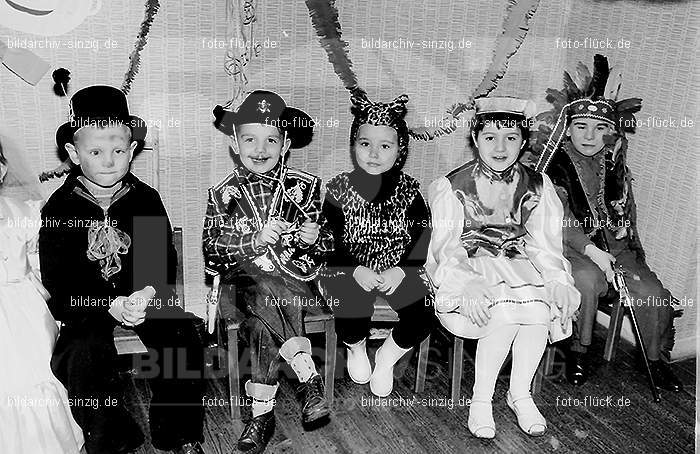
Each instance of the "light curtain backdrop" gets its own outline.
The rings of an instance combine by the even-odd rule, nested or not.
[[[211,126],[213,106],[227,100],[232,90],[223,69],[225,48],[214,48],[213,40],[226,41],[225,1],[204,0],[196,2],[163,1],[153,24],[129,98],[132,111],[160,127],[160,188],[173,224],[184,228],[185,298],[188,309],[203,315],[204,295],[201,232],[207,188],[225,177],[232,167],[224,137]],[[697,74],[693,70],[697,59],[699,12],[698,2],[543,0],[531,23],[531,30],[494,94],[532,97],[542,111],[548,108],[543,91],[548,87],[560,87],[563,69],[573,70],[578,59],[591,66],[593,53],[602,51],[625,75],[620,97],[643,97],[645,106],[636,118],[697,122]],[[408,121],[415,126],[440,117],[453,102],[466,100],[483,75],[492,55],[493,43],[501,30],[506,0],[435,2],[342,0],[338,4],[343,31],[359,81],[372,99],[389,100],[404,92],[410,96]],[[650,265],[677,297],[694,300],[682,318],[676,320],[677,338],[674,356],[687,356],[695,353],[697,306],[696,178],[697,174],[697,128],[656,126],[643,124],[630,141],[629,159],[639,211],[639,227]],[[268,88],[279,92],[290,104],[310,112],[320,122],[312,145],[293,154],[290,164],[327,179],[350,166],[347,141],[350,122],[348,96],[317,40],[304,2],[259,1],[254,35],[263,45],[260,56],[249,65],[250,88]],[[71,90],[100,82],[120,86],[144,11],[143,1],[113,0],[71,33],[47,39],[61,42],[58,48],[34,50],[55,68],[64,66],[72,72]],[[54,129],[67,115],[67,99],[53,95],[50,73],[34,88],[2,67],[0,71],[0,120],[23,143],[37,171],[53,168],[59,161],[54,149]],[[405,171],[420,179],[424,186],[469,158],[463,128],[433,142],[413,142]],[[613,41],[613,49],[562,48],[563,40],[583,42],[586,37]],[[414,49],[368,49],[368,42],[376,40],[413,40]],[[153,181],[146,152],[135,162],[135,172],[147,182]],[[0,39],[28,39],[45,42],[45,38],[0,27]],[[451,40],[454,49],[423,49],[422,41]],[[69,48],[95,40],[99,43],[99,50]],[[57,187],[58,181],[47,184],[49,192]],[[471,47],[460,48],[460,42],[471,42]]]

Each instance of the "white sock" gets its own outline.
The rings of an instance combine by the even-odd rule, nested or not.
[[[318,374],[315,368],[315,365],[312,358],[310,354],[304,352],[300,352],[295,355],[290,364],[292,368],[296,374],[300,382],[303,383],[307,382],[309,379]]]
[[[507,325],[498,328],[487,336],[478,340],[475,361],[475,380],[473,390],[472,400],[489,402],[492,400],[495,388],[495,384],[503,364],[511,348],[511,345],[518,331],[519,325]]]
[[[259,383],[254,383],[249,380],[245,385],[245,390],[247,395],[252,398],[252,405],[251,403],[253,418],[269,412],[274,408],[275,402],[275,395],[279,385],[270,385]]]
[[[513,399],[516,400],[520,398],[529,396],[531,383],[546,348],[549,330],[547,326],[543,325],[521,325],[513,343],[513,353],[512,368],[510,376],[510,392]]]

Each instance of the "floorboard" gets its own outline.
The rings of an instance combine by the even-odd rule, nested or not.
[[[463,402],[449,403],[448,348],[450,344],[446,336],[435,335],[431,346],[425,392],[416,396],[412,389],[415,372],[415,354],[403,360],[396,367],[397,383],[390,400],[373,398],[368,386],[354,385],[344,373],[339,373],[335,385],[335,406],[330,424],[312,431],[305,431],[301,426],[300,408],[295,395],[295,383],[284,378],[281,382],[276,409],[277,431],[266,452],[278,454],[350,453],[391,454],[418,453],[535,453],[688,453],[694,450],[695,392],[695,358],[674,364],[674,369],[686,386],[682,393],[662,393],[662,402],[654,403],[643,372],[634,365],[635,357],[631,344],[622,344],[614,361],[609,364],[602,359],[603,331],[597,331],[592,351],[594,373],[588,383],[575,390],[563,378],[562,361],[558,356],[553,375],[544,380],[542,392],[534,398],[548,422],[548,431],[543,437],[530,438],[519,430],[515,417],[505,403],[509,366],[505,365],[497,384],[493,408],[498,433],[494,440],[484,441],[473,438],[467,430],[468,407],[466,401],[473,381],[473,343],[465,342],[465,361],[462,385]],[[237,452],[235,445],[242,428],[242,423],[233,424],[229,416],[228,399],[228,384],[225,375],[214,373],[218,378],[208,380],[206,396],[213,403],[206,408],[204,449],[207,453],[225,454]],[[147,415],[148,389],[145,380],[128,379],[128,405],[147,433]],[[137,453],[141,454],[160,453],[147,442]],[[372,341],[369,348],[371,359],[380,341]],[[249,417],[249,411],[243,410],[244,419]]]

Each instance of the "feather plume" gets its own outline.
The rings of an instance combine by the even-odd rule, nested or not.
[[[586,87],[579,87],[574,81],[569,72],[565,71],[563,77],[564,92],[567,93],[568,98],[569,102],[573,100],[577,99],[581,97]]]
[[[593,74],[589,90],[590,94],[586,93],[587,96],[599,97],[603,97],[605,93],[605,89],[608,79],[610,71],[607,58],[599,53],[594,56],[593,70]]]
[[[617,112],[626,112],[635,113],[640,111],[642,107],[642,98],[627,98],[629,99],[622,100],[617,103]]]
[[[497,86],[498,82],[504,75],[508,66],[509,60],[518,50],[528,33],[530,20],[538,8],[539,0],[509,0],[505,18],[501,35],[497,38],[492,61],[484,77],[472,96],[474,98],[488,95]]]
[[[158,10],[160,5],[158,0],[147,0],[145,6],[145,12],[143,21],[135,43],[134,49],[129,57],[130,62],[129,67],[124,77],[124,81],[122,85],[122,91],[127,95],[131,89],[131,85],[140,68],[140,54],[146,44],[151,25]]]
[[[590,85],[592,78],[589,70],[586,65],[579,61],[576,68],[576,75],[575,80],[577,85],[583,90]]]
[[[622,74],[620,70],[613,72],[611,67],[610,73],[605,88],[604,96],[606,99],[617,100],[617,99],[622,82]]]
[[[321,44],[328,56],[329,61],[333,66],[335,72],[343,83],[346,89],[351,90],[358,86],[357,79],[352,68],[352,63],[348,54],[348,43],[341,38],[341,27],[339,21],[337,8],[335,6],[335,0],[306,0],[306,4],[310,14],[314,28],[319,38]]]

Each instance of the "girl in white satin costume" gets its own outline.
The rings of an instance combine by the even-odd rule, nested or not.
[[[534,109],[533,102],[514,98],[481,98],[476,100],[476,113],[471,133],[479,156],[430,184],[429,197],[433,227],[426,269],[435,289],[435,310],[443,326],[457,336],[478,339],[475,366],[476,374],[468,422],[469,430],[478,438],[495,437],[492,403],[496,380],[509,351],[513,354],[507,403],[516,414],[520,428],[531,436],[543,435],[546,429],[546,421],[537,408],[530,394],[530,385],[545,349],[548,338],[553,342],[571,335],[571,316],[580,303],[580,295],[575,288],[568,261],[562,255],[562,226],[563,208],[549,178],[522,165],[518,160],[528,143],[528,118]]]
[[[28,169],[17,161],[22,159],[15,145],[5,136],[0,133],[0,255],[0,452],[16,454],[75,454],[83,451],[83,432],[73,419],[65,388],[53,375],[50,363],[53,349],[58,333],[58,328],[46,305],[43,287],[38,276],[38,255],[36,247],[40,225],[40,202],[6,195],[4,193],[27,192],[21,186],[30,179],[19,175],[16,169]]]

